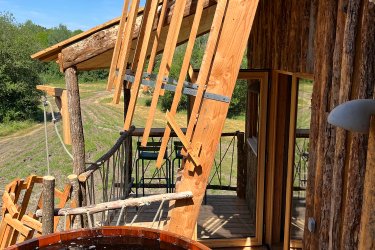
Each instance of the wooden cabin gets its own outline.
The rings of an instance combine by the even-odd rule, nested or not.
[[[371,0],[278,0],[244,1],[236,0],[240,5],[249,3],[248,15],[255,15],[246,24],[250,25],[246,54],[249,66],[236,72],[221,72],[235,78],[248,80],[247,109],[245,131],[228,135],[236,137],[237,173],[234,189],[236,195],[224,202],[207,196],[207,204],[188,204],[176,203],[176,212],[183,216],[177,222],[186,227],[182,230],[174,222],[167,230],[190,237],[196,229],[194,225],[198,219],[198,240],[214,248],[237,249],[267,246],[273,249],[289,248],[320,249],[369,249],[375,246],[375,227],[371,221],[375,217],[362,209],[363,199],[368,195],[373,207],[374,195],[363,190],[370,184],[365,182],[366,166],[374,166],[372,160],[367,161],[368,135],[344,131],[327,123],[327,116],[334,107],[349,100],[375,98],[375,3]],[[73,169],[75,175],[85,173],[85,156],[77,71],[110,68],[121,19],[117,18],[37,53],[31,57],[45,62],[56,61],[65,74],[68,96],[74,164]],[[202,231],[213,232],[199,224],[201,218],[198,211],[209,211],[210,201],[212,210],[224,211],[222,207],[233,207],[232,215],[238,213],[239,219],[233,221],[244,230],[229,226],[219,237],[204,239]],[[187,0],[176,44],[182,44],[188,42],[197,6],[197,0]],[[209,33],[217,6],[221,1],[205,0],[197,36]],[[157,53],[162,53],[168,30],[177,1],[170,1],[159,37],[161,41],[157,47]],[[193,195],[199,193],[201,201],[206,189],[195,185],[205,181],[197,174],[190,178],[188,173],[179,173],[179,178],[194,190]],[[131,39],[130,57],[134,56],[144,10],[139,10]],[[131,142],[126,141],[124,151],[131,163],[132,157]],[[196,80],[200,68],[189,72],[190,81]],[[124,88],[125,109],[130,97],[130,90]],[[136,138],[143,129],[138,127],[132,136]],[[158,138],[158,130],[154,129],[150,135]],[[220,215],[211,210],[216,219],[220,219]],[[300,126],[299,118],[307,121]],[[228,39],[228,47],[235,43]]]

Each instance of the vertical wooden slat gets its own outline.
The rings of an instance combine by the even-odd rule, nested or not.
[[[114,82],[115,90],[113,100],[112,102],[115,104],[119,104],[123,82],[129,58],[130,50],[132,42],[134,27],[135,27],[136,19],[139,7],[139,0],[133,0],[131,4],[130,12],[129,12],[126,24],[125,33],[122,43],[121,50],[119,53],[118,66],[115,70],[116,71],[118,70],[117,75],[115,71],[115,77],[113,81]]]
[[[70,128],[70,122],[68,106],[68,102],[67,91],[65,90],[63,90],[61,97],[61,113],[62,117],[63,133],[63,139],[65,144],[70,145],[71,145],[72,142]]]
[[[124,3],[122,13],[118,30],[117,38],[112,58],[109,75],[108,77],[107,90],[112,90],[113,86],[113,82],[115,78],[116,70],[118,64],[119,54],[121,47],[124,34],[124,30],[126,26],[126,21],[128,13],[129,3],[130,0],[125,0]]]
[[[165,76],[169,76],[172,61],[175,50],[183,16],[184,9],[186,4],[186,0],[181,0],[175,2],[174,10],[169,29],[160,66],[154,89],[153,96],[151,103],[147,120],[145,126],[141,144],[142,146],[146,146],[149,136],[158,102],[163,82]]]
[[[176,88],[171,108],[170,109],[169,114],[174,118],[177,111],[178,105],[182,95],[183,85],[190,66],[190,61],[192,54],[200,22],[203,10],[204,0],[198,0],[194,19],[190,35],[186,49],[184,59],[181,68],[180,74]],[[156,166],[160,168],[162,165],[163,160],[167,146],[170,136],[171,130],[169,126],[167,126],[163,135],[162,142],[158,156]]]
[[[292,208],[293,195],[294,167],[296,135],[296,130],[298,102],[298,80],[296,76],[293,76],[292,79],[291,98],[290,115],[289,134],[288,157],[287,179],[286,184],[286,197],[285,212],[284,235],[284,249],[290,249],[290,235]]]
[[[143,41],[140,45],[141,47],[140,51],[139,60],[137,64],[134,82],[132,85],[129,103],[127,107],[128,108],[124,126],[124,130],[129,131],[132,121],[138,96],[140,85],[142,80],[143,72],[144,67],[147,54],[148,45],[150,37],[157,8],[158,0],[150,0],[150,17],[147,18],[147,22],[144,25],[145,33]],[[134,65],[136,61],[135,59]]]
[[[157,5],[155,8],[155,12],[154,10],[151,14],[151,5],[153,4],[152,0],[147,0],[146,3],[143,13],[143,16],[140,31],[138,34],[138,38],[136,48],[134,54],[131,68],[132,72],[136,71],[139,59],[140,59],[140,55],[141,51],[144,46],[144,42],[148,43],[147,44],[148,46],[149,42],[149,37],[145,42],[145,36],[146,32],[147,32],[150,36],[152,31]],[[151,28],[150,28],[146,31],[147,27],[147,23],[150,18],[151,18]]]
[[[155,62],[157,51],[158,46],[160,41],[161,30],[163,26],[164,21],[167,8],[168,4],[167,4],[169,0],[164,0],[162,6],[160,14],[158,20],[158,24],[156,32],[154,38],[152,48],[150,55],[149,64],[148,63],[147,73],[152,73]]]
[[[224,16],[227,6],[227,0],[223,0],[218,2],[216,11],[210,33],[207,43],[206,50],[204,55],[199,73],[197,80],[198,87],[197,94],[194,101],[193,109],[191,110],[190,117],[187,129],[186,136],[189,141],[191,141],[191,139],[195,125],[196,125],[197,118],[203,97],[204,90],[208,80],[212,63],[213,62],[221,29]]]

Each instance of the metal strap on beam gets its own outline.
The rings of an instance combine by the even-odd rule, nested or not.
[[[198,84],[196,84],[185,81],[184,83],[183,94],[194,96],[198,95],[197,94]],[[178,82],[174,79],[169,77],[164,77],[162,89],[169,91],[175,92],[176,90],[176,85],[174,85]],[[231,99],[230,97],[216,94],[207,92],[205,92],[204,97],[204,98],[212,100],[220,101],[221,102],[230,103]],[[156,75],[154,74],[144,73],[143,75],[142,84],[146,86],[153,87],[155,86],[155,81]],[[124,78],[125,81],[133,83],[134,81],[134,75],[130,74],[126,74]]]

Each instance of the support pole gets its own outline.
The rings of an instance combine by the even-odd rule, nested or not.
[[[368,144],[367,156],[367,160],[364,184],[363,197],[363,201],[361,221],[361,227],[359,235],[359,245],[358,249],[360,250],[373,249],[375,246],[375,184],[374,186],[375,180],[375,116],[372,116],[370,124],[370,130]]]
[[[244,133],[242,132],[237,132],[237,197],[241,199],[245,199],[246,197],[246,179],[247,175],[246,162],[246,152],[244,146]]]
[[[124,186],[125,196],[127,197],[128,193],[128,189],[130,192],[130,185],[132,173],[132,137],[130,134],[125,140],[125,166],[124,164],[125,172],[124,170],[125,175]],[[131,91],[128,87],[127,89],[124,81],[123,94],[124,92],[124,122],[125,120],[128,109],[131,96]]]
[[[54,198],[55,182],[55,178],[52,176],[46,176],[44,177],[43,178],[43,206],[42,227],[42,233],[43,235],[47,235],[53,233],[54,229]]]
[[[69,183],[70,183],[72,187],[71,198],[71,203],[70,207],[73,208],[74,208],[78,207],[79,201],[79,191],[80,193],[79,187],[78,176],[74,174],[72,174],[68,176]],[[78,227],[78,224],[76,219],[74,215],[71,219],[70,223],[72,228],[75,229],[79,228]]]
[[[83,128],[81,113],[80,97],[79,90],[78,82],[77,71],[76,67],[72,66],[65,70],[65,78],[68,100],[68,107],[70,115],[70,129],[72,141],[73,168],[73,173],[77,175],[82,174],[85,170],[85,146]],[[87,206],[86,195],[86,187],[85,183],[80,183],[79,202],[78,206]]]

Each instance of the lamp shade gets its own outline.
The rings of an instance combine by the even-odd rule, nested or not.
[[[328,117],[328,122],[333,125],[340,127],[352,132],[369,133],[370,119],[371,115],[375,115],[375,99],[357,99],[359,100],[354,100],[346,102],[334,108],[331,112]]]

